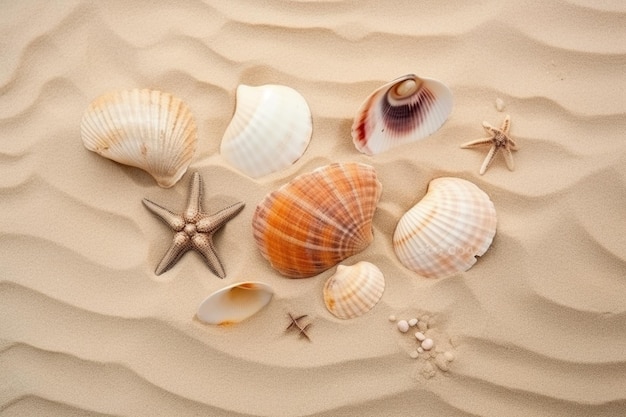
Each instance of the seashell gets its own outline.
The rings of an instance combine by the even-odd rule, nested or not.
[[[368,165],[356,163],[334,163],[299,176],[277,190],[267,195],[258,205],[253,216],[254,237],[262,254],[274,268],[284,275],[293,278],[302,278],[312,276],[330,268],[345,259],[365,249],[373,239],[372,228],[372,219],[383,187],[377,179],[374,168]]]
[[[383,295],[385,284],[384,277],[380,269],[373,264],[368,262],[360,262],[351,266],[339,265],[335,274],[328,278],[323,289],[324,301],[328,310],[335,316],[342,319],[348,319],[360,316],[372,309],[379,301]]]
[[[396,227],[393,238],[394,250],[398,258],[405,267],[425,277],[437,278],[451,275],[461,271],[467,271],[476,261],[476,256],[482,256],[490,246],[496,231],[496,214],[494,206],[487,194],[474,184],[459,178],[444,177],[432,180],[423,199],[403,215]]]
[[[237,103],[235,113],[222,138],[220,154],[232,165],[250,177],[257,178],[288,167],[294,163],[302,156],[309,144],[312,132],[312,122],[311,113],[307,103],[302,95],[290,87],[279,85],[248,86],[240,85],[237,89]]]
[[[392,81],[375,90],[365,101],[358,111],[352,126],[352,133],[353,143],[360,152],[370,155],[374,155],[383,152],[399,145],[419,140],[427,137],[439,129],[451,113],[453,101],[450,89],[445,85],[437,80],[422,78],[409,74]]]
[[[89,150],[114,161],[145,170],[154,177],[160,187],[170,188],[185,174],[195,151],[197,140],[197,127],[191,111],[183,101],[167,93],[145,89],[132,89],[112,92],[99,97],[90,104],[84,114],[81,123],[81,134],[84,146]]]
[[[269,303],[273,295],[273,290],[269,285],[261,282],[248,281],[231,285],[216,291],[207,297],[198,307],[197,318],[203,322],[210,324],[225,325],[238,323],[254,315]]]

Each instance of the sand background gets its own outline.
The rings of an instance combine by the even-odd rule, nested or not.
[[[0,416],[623,416],[626,409],[626,12],[623,1],[319,1],[119,1],[95,2],[1,1],[0,28]],[[335,161],[373,164],[384,189],[374,220],[375,241],[363,252],[343,262],[373,261],[387,277],[383,300],[368,314],[350,321],[335,319],[324,307],[320,289],[334,268],[312,279],[290,280],[279,276],[259,254],[252,237],[251,218],[258,201],[298,174]],[[83,111],[94,98],[114,88],[155,88],[175,94],[189,104],[199,125],[199,147],[188,173],[172,189],[161,189],[144,171],[119,165],[84,149],[78,128]],[[430,179],[453,175],[473,181],[490,195],[498,214],[498,231],[492,246],[470,271],[440,280],[424,279],[402,267],[393,253],[391,237],[398,218],[422,197]],[[311,107],[314,124],[313,140],[303,158],[290,168],[255,181],[231,168],[219,155],[219,142],[234,110],[236,85],[287,84],[302,93]],[[378,86],[407,72],[438,79],[450,86],[456,99],[453,113],[441,130],[427,139],[371,158],[356,152],[349,135],[353,116],[364,98]],[[247,207],[214,238],[228,278],[215,278],[196,254],[187,254],[172,270],[156,278],[153,270],[170,243],[171,232],[140,204],[143,196],[173,209],[183,208],[192,171],[203,174],[207,211],[242,200]],[[247,321],[229,328],[208,327],[193,319],[198,303],[214,290],[242,280],[261,280],[277,291],[269,307]],[[517,170],[509,173],[500,157],[483,177],[477,174],[486,150],[459,150],[460,143],[483,136],[482,120],[498,125],[507,113],[512,117],[512,133],[521,148],[515,155]],[[388,321],[388,316],[428,318],[430,336],[456,357],[445,373],[429,359],[408,357],[415,344]],[[310,315],[312,343],[284,331],[288,312]],[[504,113],[495,108],[496,97],[505,101]]]

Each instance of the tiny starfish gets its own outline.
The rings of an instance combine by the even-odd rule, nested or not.
[[[284,330],[287,331],[293,328],[298,329],[299,333],[299,335],[304,336],[307,340],[311,341],[310,337],[306,331],[311,325],[311,323],[310,323],[303,327],[301,325],[299,322],[302,319],[307,317],[307,315],[302,315],[298,317],[294,317],[291,313],[288,313],[291,322],[287,328]]]
[[[174,236],[172,244],[157,267],[155,273],[159,275],[173,267],[187,250],[193,250],[200,254],[212,272],[221,278],[225,277],[224,269],[216,253],[212,238],[213,234],[239,213],[245,205],[240,202],[229,206],[211,215],[202,212],[201,203],[202,195],[201,176],[196,172],[192,179],[187,207],[182,214],[177,214],[147,199],[143,199],[143,204],[174,231]]]
[[[514,171],[514,163],[512,153],[511,151],[518,149],[514,140],[509,136],[510,124],[510,116],[507,115],[499,129],[492,126],[486,121],[483,122],[483,126],[487,133],[491,135],[490,137],[474,140],[461,145],[461,148],[470,148],[485,145],[492,145],[479,171],[480,175],[484,174],[498,152],[500,150],[502,150],[508,170]]]

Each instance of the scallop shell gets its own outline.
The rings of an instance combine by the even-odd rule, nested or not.
[[[459,178],[443,177],[431,181],[426,195],[399,220],[393,238],[393,244],[396,255],[405,267],[425,277],[439,278],[468,270],[476,261],[476,256],[482,256],[490,246],[496,231],[496,214],[494,206],[486,193],[473,183]]]
[[[270,301],[273,295],[273,290],[269,285],[261,282],[248,281],[234,284],[216,291],[207,297],[198,307],[197,318],[203,322],[210,324],[227,325],[241,322],[255,314],[267,305]]]
[[[168,188],[174,185],[185,173],[195,152],[197,139],[196,123],[190,110],[184,102],[170,94],[148,89],[132,89],[112,92],[99,97],[90,104],[84,114],[81,123],[81,134],[84,145],[87,149],[107,158],[123,164],[143,169],[155,178],[159,186]]]
[[[257,206],[253,219],[254,238],[262,254],[274,268],[284,275],[293,278],[302,278],[312,276],[332,267],[341,261],[365,249],[373,239],[372,228],[372,219],[383,187],[377,179],[374,168],[368,165],[355,163],[334,163],[299,176],[277,190],[267,195]]]
[[[409,74],[392,81],[375,90],[365,101],[358,111],[352,126],[352,136],[354,144],[360,152],[372,155],[383,152],[399,145],[419,140],[427,137],[439,129],[451,113],[453,101],[450,89],[445,85],[437,80],[422,78]]]
[[[379,301],[383,294],[385,286],[384,276],[378,267],[371,263],[367,262],[360,262],[351,266],[338,265],[335,275],[334,273],[326,282],[323,289],[324,301],[328,310],[335,316],[342,319],[348,319],[360,316],[371,310]]]
[[[312,122],[311,113],[304,97],[294,89],[280,85],[266,85],[254,87],[241,84],[237,89],[237,103],[235,113],[223,136],[220,153],[229,163],[250,177],[257,178],[289,167],[302,156],[309,144],[312,132]]]

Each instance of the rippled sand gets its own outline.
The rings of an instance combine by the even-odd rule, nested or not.
[[[622,1],[530,1],[424,2],[328,1],[90,2],[4,2],[0,22],[0,416],[623,416],[626,411],[626,209],[626,8]],[[347,264],[366,259],[380,266],[388,283],[380,305],[364,316],[347,322],[327,313],[320,292],[331,270],[308,280],[287,280],[273,271],[255,248],[250,220],[261,197],[297,175],[333,161],[359,161],[375,166],[384,191],[374,221],[375,241]],[[245,201],[247,207],[215,237],[228,276],[223,282],[212,275],[196,254],[188,254],[170,271],[157,278],[152,272],[169,244],[170,232],[140,204],[143,196],[173,208],[183,208],[190,176],[188,172],[173,189],[160,189],[145,172],[116,164],[84,149],[78,123],[88,103],[107,90],[136,87],[155,88],[173,93],[189,104],[199,124],[199,148],[190,169],[204,175],[206,209],[212,211],[233,200]],[[421,278],[402,267],[392,251],[391,238],[397,219],[423,196],[430,179],[453,175],[473,181],[490,195],[498,213],[498,231],[492,246],[470,271],[437,281]],[[292,168],[255,181],[233,170],[219,155],[219,143],[235,107],[235,88],[240,84],[286,84],[303,93],[312,109],[315,133],[306,154]],[[444,81],[453,91],[456,105],[448,122],[431,138],[370,158],[355,151],[349,132],[355,111],[373,88],[410,72]],[[241,325],[225,328],[208,327],[193,319],[198,303],[211,292],[233,282],[252,279],[270,283],[277,293],[269,307]],[[498,126],[506,113],[512,115],[511,133],[522,149],[515,153],[516,172],[509,172],[499,157],[483,177],[477,174],[486,150],[459,150],[461,143],[483,136],[482,120]],[[426,359],[411,359],[412,335],[401,335],[387,319],[392,314],[405,318],[430,316],[431,333],[456,356],[445,372]],[[312,343],[284,331],[288,312],[310,315]],[[495,110],[497,97],[505,102],[505,112]]]

